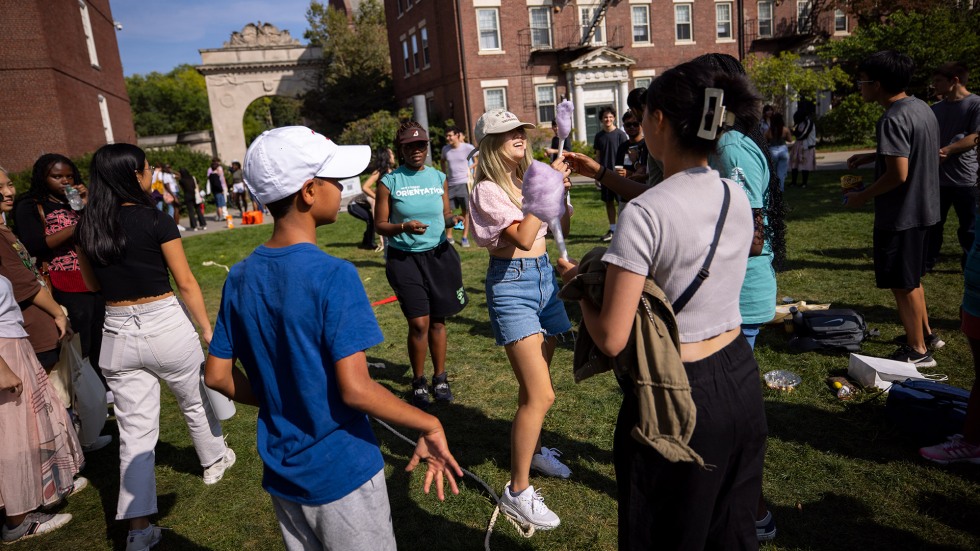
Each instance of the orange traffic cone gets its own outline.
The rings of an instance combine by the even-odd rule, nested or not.
[[[230,214],[226,216],[227,226],[230,229],[234,228],[233,219],[232,214],[231,216]]]

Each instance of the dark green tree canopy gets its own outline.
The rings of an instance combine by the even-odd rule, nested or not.
[[[154,72],[144,75],[137,74],[125,78],[126,85],[131,104],[136,132],[138,136],[150,136],[212,129],[205,79],[192,65],[182,64],[165,74]]]

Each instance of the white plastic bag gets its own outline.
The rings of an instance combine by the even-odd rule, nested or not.
[[[78,435],[80,443],[84,446],[93,444],[100,435],[107,419],[107,405],[105,388],[88,359],[82,357],[80,346],[80,336],[76,333],[71,339],[65,342],[62,347],[62,355],[67,361],[71,369],[72,392],[74,408],[81,424],[81,428]]]
[[[201,364],[201,378],[200,382],[202,391],[202,395],[205,401],[209,402],[214,413],[221,422],[230,419],[236,412],[236,407],[234,402],[222,394],[206,386],[204,382],[204,363]]]
[[[944,380],[948,378],[943,375],[921,374],[913,363],[860,355],[851,353],[849,358],[848,375],[857,381],[864,387],[875,387],[887,391],[894,382],[904,381],[908,379],[919,380]]]

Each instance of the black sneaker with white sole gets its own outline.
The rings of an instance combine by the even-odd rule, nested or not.
[[[434,376],[432,382],[432,393],[437,401],[444,402],[452,402],[454,398],[448,382],[447,373],[443,372],[442,374]]]
[[[937,350],[941,348],[946,344],[935,331],[924,338],[925,343],[928,349],[933,350]],[[905,333],[894,338],[893,342],[902,345],[908,345],[908,339]]]
[[[933,357],[927,353],[920,353],[906,345],[902,345],[888,358],[892,360],[905,362],[914,364],[917,368],[934,367],[938,364]]]
[[[412,405],[420,409],[425,409],[429,407],[430,403],[429,391],[425,377],[421,377],[412,381],[412,388],[411,401]]]

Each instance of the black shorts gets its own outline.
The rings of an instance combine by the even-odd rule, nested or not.
[[[600,183],[599,186],[601,200],[606,203],[613,201],[622,202],[622,199],[614,192],[605,186]]]
[[[440,245],[428,251],[414,253],[399,250],[392,247],[388,248],[386,268],[386,276],[397,297],[403,313],[408,320],[424,316],[443,317],[454,315],[463,309],[467,302],[467,297],[463,286],[460,260],[455,248],[449,245],[448,241],[443,241]]]
[[[873,233],[873,255],[876,286],[882,289],[914,289],[919,287],[922,276],[926,274],[930,242],[934,226],[912,228],[898,231],[875,229]]]
[[[450,208],[454,209],[458,208],[465,212],[468,210],[468,188],[466,184],[448,185]]]
[[[625,394],[614,434],[613,454],[617,488],[619,549],[756,549],[758,545],[754,522],[761,492],[767,428],[757,364],[747,340],[740,334],[732,343],[707,358],[684,364],[697,412],[696,425],[689,444],[711,468],[703,469],[693,462],[669,462],[652,447],[638,443],[631,433],[639,419],[637,398],[630,380],[619,380]]]

